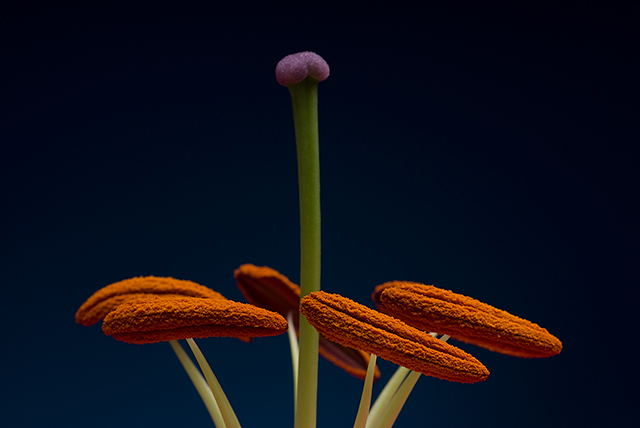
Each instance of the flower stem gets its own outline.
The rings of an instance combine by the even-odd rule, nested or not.
[[[319,147],[317,105],[317,89],[318,81],[309,75],[301,82],[289,85],[292,101],[297,150],[300,206],[301,250],[301,297],[320,289],[320,188],[319,165]],[[318,333],[301,313],[299,331],[299,352],[298,393],[296,407],[295,428],[314,428],[316,423],[317,380],[318,362]]]

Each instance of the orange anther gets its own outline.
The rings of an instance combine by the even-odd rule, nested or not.
[[[128,301],[120,305],[105,317],[102,327],[105,334],[112,335],[115,339],[129,343],[141,344],[190,338],[201,338],[217,336],[244,338],[270,336],[282,334],[287,330],[287,322],[282,316],[274,312],[248,304],[240,303],[228,300],[190,297],[164,297],[155,296]]]
[[[545,329],[536,324],[469,297],[446,290],[423,284],[395,281],[381,285],[380,301],[386,312],[419,329],[448,335],[457,340],[483,347],[490,350],[514,356],[527,358],[546,357],[558,354],[562,349],[562,343]]]
[[[485,366],[471,355],[428,334],[412,327],[397,319],[366,307],[340,295],[318,291],[310,294],[301,300],[301,311],[313,326],[328,339],[347,346],[363,350],[415,371],[431,376],[456,382],[471,383],[484,380],[490,375]]]
[[[168,277],[161,277],[147,276],[145,277],[136,277],[117,282],[104,287],[93,294],[78,310],[75,316],[76,322],[85,326],[90,326],[100,321],[110,312],[126,301],[153,295],[165,295],[169,296],[176,295],[208,298],[225,299],[221,294],[194,282],[185,280],[180,280]]]

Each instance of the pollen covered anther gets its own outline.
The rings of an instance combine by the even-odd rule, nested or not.
[[[536,324],[469,297],[429,285],[407,282],[395,281],[380,285],[379,301],[386,312],[421,330],[432,331],[448,335],[457,340],[476,345],[497,352],[513,356],[528,358],[547,357],[561,353],[563,343],[545,329]]]
[[[300,296],[300,287],[276,270],[266,266],[256,266],[252,264],[244,264],[234,271],[234,276],[237,286],[249,302],[260,307],[277,312],[286,317],[291,313],[296,333],[298,333]],[[359,350],[346,347],[328,340],[321,335],[319,339],[319,352],[323,357],[342,369],[364,381],[370,357],[369,354]],[[374,379],[378,379],[381,374],[376,365]]]
[[[301,311],[307,319],[319,332],[332,341],[371,353],[417,372],[443,379],[465,383],[472,383],[484,380],[488,377],[489,373],[485,366],[471,355],[428,334],[412,327],[397,319],[366,307],[340,295],[318,291],[305,296],[301,302]]]
[[[221,337],[234,337],[239,338],[273,336],[284,333],[287,329],[287,322],[280,314],[251,305],[228,300],[190,297],[161,297],[155,296],[128,301],[121,305],[105,317],[102,327],[105,334],[113,336],[115,339],[129,343],[140,344],[190,338]]]
[[[142,276],[123,280],[108,285],[97,291],[82,304],[75,315],[76,322],[85,326],[90,326],[102,320],[107,314],[115,309],[120,305],[130,300],[157,295],[161,295],[169,297],[184,296],[218,299],[226,300],[221,294],[209,288],[191,281],[177,279],[169,277]]]

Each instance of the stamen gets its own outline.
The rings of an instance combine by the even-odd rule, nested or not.
[[[395,422],[402,408],[421,374],[421,373],[415,371],[411,371],[396,393],[394,395],[377,424],[372,426],[372,428],[391,428]]]
[[[562,343],[545,329],[536,324],[484,303],[472,298],[428,285],[413,283],[398,282],[387,283],[380,295],[380,301],[388,313],[419,329],[445,333],[457,340],[483,347],[490,350],[514,356],[529,358],[549,357],[562,351]]]
[[[327,338],[347,346],[375,354],[383,358],[418,372],[443,379],[466,383],[478,382],[487,378],[489,374],[488,370],[475,358],[461,350],[412,327],[399,320],[366,307],[339,295],[320,291],[312,293],[301,301],[301,311],[312,325]]]
[[[201,368],[215,398],[220,408],[221,413],[227,428],[241,428],[238,419],[218,381],[201,351],[193,339],[186,339]]]
[[[299,351],[298,341],[295,330],[293,326],[293,312],[289,312],[287,315],[288,329],[288,335],[290,344],[293,372],[294,394],[294,410],[296,407],[297,396],[298,378]]]
[[[115,339],[129,343],[140,344],[191,338],[202,338],[215,336],[236,337],[259,337],[283,334],[287,329],[287,322],[282,316],[274,312],[248,304],[239,303],[228,300],[187,297],[161,298],[154,297],[134,300],[124,303],[105,317],[102,328],[106,335],[112,335]]]
[[[234,276],[237,286],[249,302],[260,307],[277,312],[286,317],[291,312],[293,316],[293,326],[297,334],[299,326],[300,287],[276,270],[266,266],[256,266],[252,264],[244,264],[234,271]],[[362,351],[346,347],[328,340],[320,334],[319,341],[319,352],[321,356],[352,375],[364,380],[369,360],[369,354]],[[374,380],[378,379],[381,375],[379,370],[376,366]]]
[[[76,322],[85,326],[90,326],[100,321],[110,312],[126,301],[157,295],[164,295],[170,297],[185,296],[220,299],[225,299],[221,294],[204,286],[191,281],[174,279],[170,277],[160,277],[148,276],[146,277],[136,277],[117,282],[104,287],[93,294],[78,310],[75,316]]]
[[[364,384],[359,407],[354,426],[354,428],[365,428],[367,422],[371,400],[373,380],[375,369],[376,355],[371,355]]]
[[[378,396],[378,397],[369,411],[369,416],[367,420],[366,428],[374,428],[379,422],[381,416],[387,408],[389,404],[399,387],[400,387],[410,371],[410,370],[404,367],[400,366],[392,376]]]
[[[188,375],[202,399],[213,420],[214,424],[217,428],[227,428],[218,405],[214,396],[208,384],[181,346],[177,341],[171,340],[169,342]]]

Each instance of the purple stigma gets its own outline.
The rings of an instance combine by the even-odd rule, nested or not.
[[[280,60],[276,67],[276,79],[281,85],[286,86],[301,82],[309,75],[319,81],[325,80],[330,74],[329,66],[323,58],[314,52],[302,52],[289,55]]]

